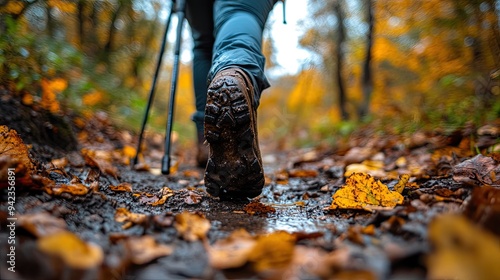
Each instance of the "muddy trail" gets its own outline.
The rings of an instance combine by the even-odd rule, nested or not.
[[[76,144],[64,150],[57,149],[57,138],[26,137],[24,119],[13,112],[8,120],[2,119],[0,154],[1,204],[0,219],[2,223],[0,269],[2,279],[447,279],[499,279],[500,271],[495,263],[500,257],[500,156],[498,152],[499,122],[452,133],[419,133],[409,136],[384,135],[378,136],[367,130],[354,134],[345,146],[288,151],[274,151],[263,146],[266,185],[260,197],[238,201],[222,201],[207,194],[203,182],[203,170],[193,167],[191,150],[177,150],[178,161],[170,176],[158,175],[161,136],[149,135],[141,165],[133,168],[129,166],[136,137],[113,126],[103,113],[87,118],[75,117],[60,121],[74,128]],[[21,108],[14,100],[4,99],[9,108]],[[41,117],[44,123],[51,122],[57,128],[59,123]],[[470,150],[474,145],[480,153]],[[47,135],[58,135],[53,131]]]

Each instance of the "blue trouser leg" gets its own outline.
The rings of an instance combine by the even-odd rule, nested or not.
[[[212,65],[209,75],[209,81],[220,71],[226,68],[233,67],[239,67],[248,73],[252,79],[255,90],[255,101],[257,106],[260,98],[261,92],[270,86],[268,81],[264,74],[265,58],[262,53],[262,33],[269,14],[277,0],[216,0],[214,6],[215,41],[213,52]]]
[[[247,72],[253,81],[255,92],[255,101],[257,106],[262,91],[270,86],[268,81],[264,74],[265,59],[262,53],[262,34],[269,13],[277,0],[187,0],[186,17],[190,25],[194,42],[193,53],[193,75],[196,103],[196,111],[193,118],[199,130],[203,128],[204,112],[206,101],[207,86],[216,73],[223,69],[231,67],[238,67]]]
[[[207,83],[208,74],[212,64],[212,55],[213,45],[215,40],[214,35],[213,12],[213,1],[207,0],[187,0],[186,4],[186,17],[190,25],[193,39],[193,63],[192,61],[196,112],[193,114],[192,118],[196,125],[198,131],[203,131],[204,113],[207,97],[207,93],[208,81]]]

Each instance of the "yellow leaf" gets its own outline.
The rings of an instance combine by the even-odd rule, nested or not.
[[[500,239],[491,233],[478,227],[462,216],[451,214],[438,217],[429,224],[429,239],[432,244],[434,249],[429,256],[427,261],[428,265],[428,279],[500,279],[500,267],[497,262],[500,258]]]
[[[45,253],[60,258],[66,264],[71,267],[78,269],[87,269],[95,267],[101,264],[103,260],[103,251],[99,246],[85,242],[71,232],[64,231],[41,237],[37,242],[37,245],[40,250]]]
[[[122,150],[124,156],[131,158],[135,157],[136,153],[136,148],[133,147],[129,145],[125,145]]]
[[[409,180],[410,176],[409,174],[402,174],[401,176],[400,174],[400,179],[396,185],[394,187],[395,191],[399,192],[397,193],[402,193],[407,184]]]
[[[185,212],[178,214],[175,218],[176,222],[174,226],[182,237],[186,240],[190,241],[203,240],[206,238],[206,235],[211,226],[209,221],[203,216],[198,214],[194,214],[189,212]]]
[[[330,209],[335,209],[339,208],[344,209],[362,209],[370,211],[379,208],[394,208],[397,204],[401,204],[404,198],[400,193],[389,190],[387,186],[382,183],[378,180],[377,181],[368,174],[362,173],[354,173],[346,180],[346,184],[332,196],[333,200]]]
[[[259,236],[256,243],[248,257],[249,261],[253,263],[253,266],[256,271],[261,272],[274,269],[279,269],[284,268],[289,265],[293,258],[296,239],[294,235],[284,231],[277,231],[267,235]]]

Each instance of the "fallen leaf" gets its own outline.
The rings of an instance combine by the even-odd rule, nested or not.
[[[54,234],[66,230],[67,226],[65,220],[53,216],[46,212],[39,212],[37,213],[20,215],[17,218],[18,225],[37,237],[40,237]]]
[[[369,158],[373,155],[374,155],[376,151],[371,147],[352,147],[344,156],[344,161],[346,164],[359,163]]]
[[[134,170],[139,171],[150,171],[151,168],[149,164],[142,162],[140,162],[135,165],[134,166]]]
[[[248,259],[253,265],[254,269],[258,272],[262,272],[270,270],[282,269],[289,265],[293,258],[296,238],[291,234],[284,231],[277,231],[266,235],[259,236],[255,245],[249,254]]]
[[[193,205],[201,203],[202,197],[201,195],[197,193],[192,191],[188,191],[188,192],[184,199],[184,202],[189,205]]]
[[[118,208],[115,213],[115,221],[122,223],[126,223],[121,227],[125,229],[135,224],[142,224],[146,221],[147,217],[148,216],[144,214],[132,213],[125,208]]]
[[[51,164],[56,168],[63,168],[67,166],[69,162],[67,158],[66,157],[62,157],[64,158],[56,159],[51,160]]]
[[[46,187],[45,186],[45,190],[48,194],[55,195],[60,195],[63,193],[67,193],[78,196],[82,196],[87,194],[89,190],[86,186],[80,183],[74,183],[76,184],[72,184],[50,185]]]
[[[112,185],[109,186],[109,189],[116,192],[132,192],[132,185],[130,183],[124,182],[116,186]]]
[[[453,174],[453,179],[457,182],[475,186],[480,184],[493,186],[500,187],[500,163],[496,161],[491,157],[484,156],[480,154],[454,166],[452,170]]]
[[[368,225],[364,227],[363,228],[361,232],[364,234],[369,235],[373,235],[371,236],[375,235],[375,229],[376,229],[374,224],[369,224],[371,225]]]
[[[9,158],[12,161],[16,161],[22,164],[30,172],[33,170],[34,166],[30,157],[28,147],[24,143],[22,139],[14,129],[10,129],[4,125],[0,125],[0,156]]]
[[[396,185],[394,186],[394,190],[401,194],[403,193],[404,189],[410,178],[410,175],[408,174],[404,174],[400,175],[400,178]]]
[[[275,174],[276,178],[277,185],[278,184],[279,184],[283,185],[288,184],[289,177],[289,173],[285,170],[280,170]]]
[[[384,165],[382,161],[375,161],[367,160],[360,163],[354,163],[349,165],[345,167],[344,177],[348,177],[355,173],[366,173],[376,177],[388,177],[388,175],[386,171],[384,171]]]
[[[276,211],[276,209],[274,207],[263,204],[261,202],[255,201],[253,201],[244,206],[244,211],[247,213],[251,215],[258,214],[262,214],[275,213]]]
[[[187,170],[183,171],[183,173],[184,177],[197,178],[201,178],[201,175],[199,171],[197,170]]]
[[[156,206],[163,205],[169,197],[173,196],[174,195],[174,191],[167,187],[163,187],[161,191],[161,198],[155,201],[150,203],[152,206]]]
[[[473,188],[470,199],[465,207],[464,214],[478,225],[500,236],[500,189],[489,186],[482,186],[484,187]]]
[[[500,279],[500,267],[497,262],[500,258],[500,239],[492,234],[479,228],[473,224],[464,217],[459,215],[448,214],[440,216],[433,220],[429,226],[429,239],[434,249],[427,258],[428,279]]]
[[[324,250],[316,247],[309,247],[302,245],[297,245],[294,249],[293,257],[291,262],[286,269],[281,275],[275,275],[279,277],[274,277],[274,279],[307,279],[303,277],[308,274],[309,278],[320,279],[335,279],[333,278],[320,278],[316,276],[320,270],[323,260],[326,258],[327,254]],[[317,277],[310,277],[314,275]]]
[[[98,167],[101,172],[112,176],[117,178],[118,174],[118,169],[112,164],[113,156],[111,151],[97,150],[83,149],[80,151],[87,165],[93,167]]]
[[[84,241],[74,234],[67,231],[63,231],[41,237],[41,238],[37,240],[37,247],[43,252],[47,254],[61,259],[64,263],[73,268],[80,269],[88,269],[96,267],[102,264],[104,255],[101,247]]]
[[[256,243],[255,238],[250,235],[245,229],[239,229],[234,231],[225,239],[218,240],[208,250],[211,266],[217,269],[227,269],[240,267],[246,264],[248,260],[248,257],[253,247]]]
[[[194,213],[186,212],[178,214],[175,218],[175,223],[174,225],[178,232],[185,240],[189,241],[206,240],[206,235],[211,226],[210,223],[203,215]]]
[[[378,180],[377,181],[368,174],[362,173],[355,173],[346,180],[345,185],[332,196],[333,200],[330,209],[362,209],[370,211],[381,208],[390,209],[394,208],[398,204],[402,204],[404,197],[399,193],[394,191],[390,191],[387,186],[382,183]]]
[[[151,236],[143,236],[141,237],[136,237],[127,239],[126,245],[130,252],[132,262],[137,265],[140,265],[148,263],[160,257],[170,255],[173,251],[173,247],[166,245],[157,243],[155,239]]]
[[[155,215],[152,220],[155,226],[156,226],[160,228],[165,227],[171,227],[174,222],[174,218],[172,215],[164,214],[162,215]]]
[[[288,171],[290,179],[291,178],[300,178],[313,177],[317,177],[319,173],[315,170],[296,169]]]

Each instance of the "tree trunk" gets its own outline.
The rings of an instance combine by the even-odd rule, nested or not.
[[[83,50],[84,45],[85,41],[85,10],[84,12],[85,6],[85,0],[79,0],[77,4],[77,12],[78,22],[77,26],[78,28],[77,32],[78,36],[78,44],[81,50]]]
[[[365,58],[363,68],[362,84],[363,100],[361,106],[359,110],[359,117],[361,118],[366,117],[369,113],[369,105],[370,105],[373,88],[373,81],[371,68],[372,56],[373,41],[374,27],[374,16],[373,5],[372,0],[367,0],[367,20],[369,27],[367,37]]]
[[[46,8],[47,21],[46,24],[46,31],[49,38],[54,38],[55,30],[55,24],[54,19],[52,15],[52,10],[53,8],[48,4],[47,3]]]
[[[336,76],[339,98],[339,106],[342,120],[349,120],[349,115],[347,109],[347,94],[345,89],[344,82],[342,76],[343,65],[344,59],[344,54],[343,47],[345,43],[345,28],[344,21],[345,17],[342,11],[341,0],[338,0],[334,6],[334,11],[337,17],[338,25],[338,39],[336,51],[337,65],[336,73],[337,77]]]
[[[116,29],[115,25],[118,18],[121,12],[126,4],[119,0],[117,9],[113,13],[109,27],[108,33],[108,37],[104,48],[104,57],[106,57],[114,50],[114,46],[116,34],[117,29]]]

